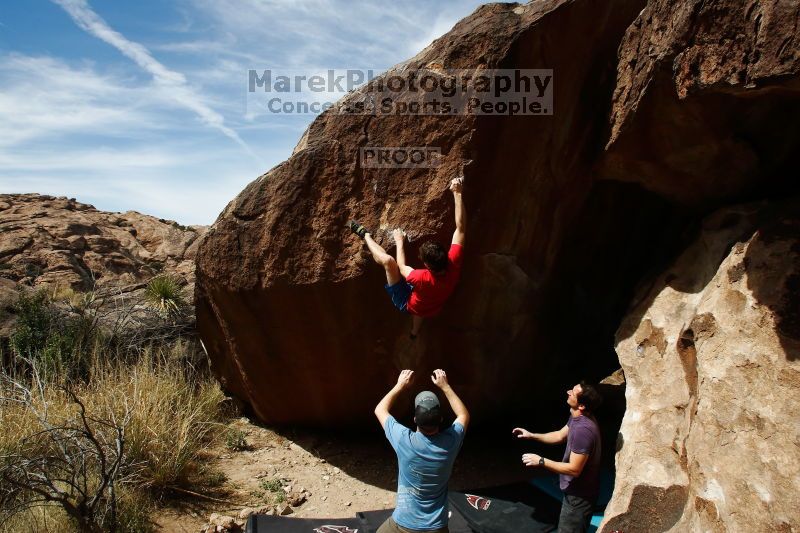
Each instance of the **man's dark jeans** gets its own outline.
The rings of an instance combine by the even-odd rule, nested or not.
[[[574,495],[564,494],[558,528],[558,533],[585,533],[588,529],[591,519],[594,506],[593,502],[587,499]]]

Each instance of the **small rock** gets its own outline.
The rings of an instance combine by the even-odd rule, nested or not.
[[[330,480],[330,476],[326,475],[323,475],[322,478],[323,480],[328,481]]]
[[[322,501],[326,501],[328,497],[326,496],[328,495],[323,495],[321,499]]]
[[[293,513],[291,506],[285,503],[284,504],[280,504],[276,510],[277,510],[277,514],[281,516],[285,516]]]
[[[230,516],[223,516],[217,515],[216,520],[212,521],[212,525],[213,524],[223,528],[223,530],[228,529],[233,529],[235,526],[235,519]]]
[[[333,470],[334,473],[337,474],[341,473],[341,469],[339,467],[335,467]]]
[[[246,519],[251,515],[256,513],[256,510],[248,507],[241,510],[238,515],[240,519]]]
[[[288,492],[286,498],[287,502],[292,506],[295,507],[302,505],[306,501],[306,497],[303,493],[295,492]]]
[[[348,501],[345,505],[347,506],[351,506],[352,504],[353,503]]]

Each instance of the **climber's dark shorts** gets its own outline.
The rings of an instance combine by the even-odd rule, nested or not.
[[[407,312],[407,305],[410,298],[413,286],[403,279],[393,285],[386,284],[385,288],[391,299],[394,306],[402,312]]]

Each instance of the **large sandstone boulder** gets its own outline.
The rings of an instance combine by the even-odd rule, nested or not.
[[[484,5],[417,56],[389,71],[396,74],[416,69],[549,68],[554,69],[554,116],[522,117],[450,116],[347,116],[327,111],[311,124],[291,158],[249,184],[218,218],[198,252],[197,316],[199,329],[217,374],[227,390],[249,403],[262,421],[329,425],[369,420],[370,408],[390,385],[398,368],[411,366],[423,375],[439,365],[449,370],[475,413],[549,411],[543,401],[581,375],[598,378],[614,371],[613,334],[641,277],[664,264],[685,241],[684,232],[703,214],[730,200],[798,191],[792,177],[800,143],[798,92],[797,10],[780,1],[741,4],[728,0],[552,1]],[[383,274],[343,225],[349,217],[363,221],[392,252],[385,230],[401,226],[414,238],[407,255],[415,258],[418,244],[430,238],[447,242],[453,229],[447,180],[464,171],[469,229],[462,283],[440,317],[427,323],[419,340],[408,343],[409,318],[396,313],[382,290]],[[441,166],[435,169],[364,169],[358,163],[359,148],[366,146],[430,146],[442,149]],[[356,89],[343,103],[363,101],[365,92]]]
[[[650,0],[622,38],[610,122],[611,133],[597,169],[600,177],[643,184],[647,188],[676,201],[701,208],[744,197],[786,192],[786,176],[793,174],[800,163],[800,130],[797,126],[800,116],[800,7],[796,1],[774,0]]]
[[[800,526],[800,288],[800,203],[796,201],[778,206],[749,205],[721,210],[705,220],[701,235],[672,266],[647,287],[619,329],[617,350],[626,378],[627,409],[619,434],[616,485],[603,531],[621,530],[627,533],[662,531],[793,531]]]
[[[290,159],[248,185],[218,218],[198,251],[197,317],[199,331],[217,374],[228,390],[249,403],[263,421],[332,425],[370,420],[372,407],[392,383],[399,368],[414,367],[421,375],[419,387],[426,386],[428,372],[440,366],[447,370],[475,414],[531,409],[544,386],[562,386],[549,372],[564,361],[551,350],[542,328],[548,279],[556,272],[557,255],[592,186],[591,165],[607,121],[618,41],[644,3],[638,0],[615,2],[551,0],[526,4],[485,4],[417,56],[390,71],[396,73],[411,69],[554,68],[554,116],[501,117],[455,116],[345,116],[328,111],[313,122]],[[415,259],[418,244],[431,238],[448,243],[454,228],[448,180],[463,170],[466,180],[465,200],[470,217],[463,280],[441,316],[427,323],[419,340],[409,343],[410,318],[395,311],[383,289],[384,274],[344,226],[349,217],[363,221],[388,245],[385,230],[401,226],[413,237],[407,256]],[[442,149],[441,167],[433,169],[363,169],[358,164],[360,146],[430,146]],[[364,97],[359,90],[345,98],[349,102]],[[594,227],[604,226],[615,214],[609,214]]]

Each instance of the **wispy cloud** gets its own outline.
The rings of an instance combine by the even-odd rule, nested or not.
[[[117,31],[93,10],[89,0],[51,0],[70,16],[57,18],[31,31],[29,45],[10,48],[18,52],[0,52],[0,192],[35,192],[72,196],[106,210],[135,210],[188,223],[210,223],[224,207],[251,180],[289,155],[312,115],[272,115],[266,120],[249,121],[245,111],[247,69],[280,69],[311,73],[327,69],[370,68],[380,71],[417,53],[480,4],[480,0],[451,0],[439,3],[420,0],[392,4],[385,0],[179,0],[143,0],[156,15],[129,30]],[[100,47],[64,47],[61,32],[75,31],[74,25],[122,53],[106,55]],[[108,19],[128,16],[128,2],[103,3]],[[258,146],[266,165],[242,154],[249,145]],[[10,31],[18,24],[13,15],[2,20]],[[236,143],[220,142],[221,133]]]
[[[435,28],[440,34],[432,35],[431,21],[454,22],[482,3],[478,0],[464,0],[443,4],[431,2],[415,2],[393,3],[370,0],[300,0],[296,1],[270,0],[189,0],[197,11],[208,15],[209,24],[221,35],[236,36],[240,50],[250,50],[263,64],[250,67],[275,68],[371,68],[384,69],[417,53],[433,39],[450,29],[438,23]],[[448,17],[440,18],[441,12],[448,12]]]
[[[202,98],[192,90],[183,74],[171,70],[154,58],[144,46],[128,39],[110,27],[89,5],[86,0],[52,0],[58,5],[63,8],[80,28],[114,47],[152,76],[155,83],[169,93],[175,102],[191,110],[207,124],[236,142],[257,160],[258,157],[244,140],[232,129],[225,124],[224,117],[208,106]]]
[[[156,129],[165,121],[155,120],[157,103],[125,81],[131,81],[120,75],[100,75],[87,65],[71,66],[59,60],[45,56],[32,57],[19,54],[0,56],[0,110],[0,149],[14,147],[27,142],[41,142],[60,137],[84,134],[101,134],[107,138],[130,135],[132,130],[140,132]]]

